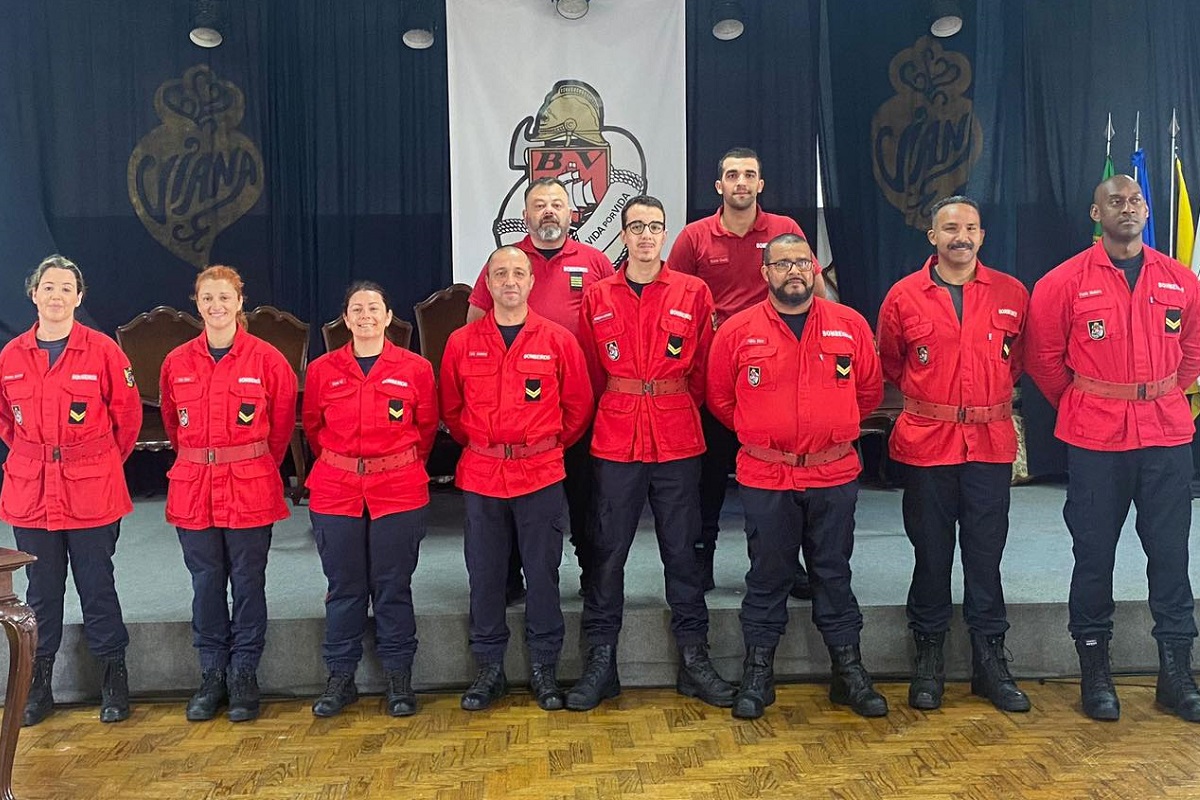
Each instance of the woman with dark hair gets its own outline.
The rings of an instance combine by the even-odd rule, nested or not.
[[[142,422],[142,407],[129,361],[113,340],[75,321],[86,288],[78,266],[55,254],[42,261],[26,281],[26,290],[37,309],[37,323],[0,350],[0,437],[10,449],[0,493],[0,517],[13,526],[17,547],[39,559],[28,566],[27,600],[36,615],[38,630],[32,684],[23,719],[24,726],[39,724],[53,710],[52,679],[54,660],[62,639],[63,608],[68,562],[80,597],[87,646],[104,665],[100,721],[115,722],[129,718],[128,680],[124,656],[129,639],[116,592],[112,560],[119,534],[120,519],[133,510],[122,465],[132,451]]]
[[[386,711],[393,716],[409,716],[417,711],[410,675],[417,644],[410,583],[426,527],[426,509],[429,499],[425,462],[432,447],[439,419],[432,366],[423,358],[392,343],[384,335],[393,317],[387,297],[380,285],[362,280],[351,285],[344,300],[343,319],[353,338],[350,343],[315,360],[308,368],[302,416],[306,436],[316,459],[307,481],[313,530],[328,585],[323,656],[329,671],[326,689],[311,707],[315,717],[331,717],[358,699],[354,676],[361,657],[369,605],[374,609],[377,651],[387,676]]]
[[[267,618],[265,574],[273,524],[288,517],[279,467],[286,453],[296,423],[297,377],[278,349],[245,331],[243,283],[236,270],[226,266],[211,266],[197,275],[194,299],[205,326],[203,334],[173,350],[163,362],[160,379],[161,409],[166,432],[178,456],[168,474],[167,521],[175,526],[193,585],[193,640],[200,657],[201,685],[188,704],[185,714],[190,721],[211,720],[226,702],[232,723],[256,719],[261,705],[256,673],[264,646]],[[232,617],[226,592],[232,592]]]

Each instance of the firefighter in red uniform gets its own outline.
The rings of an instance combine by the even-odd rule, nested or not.
[[[622,210],[623,239],[630,256],[623,270],[586,290],[580,323],[590,340],[587,352],[600,396],[592,442],[598,511],[591,544],[592,574],[585,591],[582,629],[590,650],[582,676],[567,695],[567,708],[586,711],[620,692],[616,653],[624,606],[624,570],[642,509],[649,494],[665,574],[667,599],[672,609],[671,629],[680,651],[677,691],[717,706],[731,707],[735,690],[716,673],[708,654],[708,617],[701,574],[694,556],[700,528],[698,483],[703,440],[698,409],[703,402],[706,358],[712,335],[712,294],[697,277],[676,273],[659,259],[665,238],[665,212],[659,199],[643,196],[631,198]]]
[[[1108,655],[1114,607],[1112,579],[1117,541],[1132,502],[1137,508],[1136,529],[1147,557],[1149,603],[1160,660],[1156,699],[1162,708],[1189,721],[1200,721],[1200,698],[1189,666],[1192,643],[1197,634],[1188,569],[1192,462],[1189,449],[1194,427],[1184,390],[1200,375],[1200,288],[1190,270],[1141,242],[1149,211],[1135,180],[1120,174],[1097,186],[1090,212],[1103,229],[1101,241],[1047,273],[1033,288],[1028,326],[1027,370],[1058,413],[1055,435],[1067,444],[1068,484],[1064,518],[1072,537],[1075,562],[1069,599],[1069,627],[1080,659],[1082,711],[1094,719],[1116,720],[1120,712]]]
[[[54,659],[61,643],[66,572],[69,562],[83,612],[84,631],[89,649],[104,665],[101,722],[117,722],[129,717],[128,681],[124,656],[129,641],[115,586],[112,560],[118,539],[120,519],[133,509],[121,466],[133,449],[142,420],[142,407],[128,360],[114,341],[74,320],[86,287],[78,266],[58,254],[42,260],[24,285],[37,309],[38,320],[30,330],[9,342],[0,353],[0,437],[9,448],[0,495],[0,517],[13,526],[17,547],[39,559],[26,568],[28,579],[27,601],[36,615],[38,634],[31,687],[22,724],[37,724],[53,711],[52,678]]]
[[[985,237],[977,204],[969,198],[953,195],[934,204],[929,239],[937,251],[921,268],[892,286],[880,310],[878,343],[883,375],[901,388],[906,405],[889,437],[889,451],[896,461],[909,465],[903,501],[904,528],[914,548],[915,564],[906,610],[916,645],[915,668],[907,699],[911,707],[928,710],[940,707],[945,686],[943,643],[952,618],[951,576],[957,538],[961,542],[965,591],[962,611],[970,633],[973,657],[972,690],[1005,711],[1028,711],[1031,703],[1009,674],[1004,641],[1008,625],[999,568],[1008,532],[1011,470],[1018,446],[1012,420],[1012,388],[1021,373],[1028,291],[1018,280],[983,266],[976,254]]]
[[[377,650],[387,677],[386,709],[391,716],[410,716],[417,710],[410,674],[417,644],[411,585],[426,524],[429,495],[425,464],[437,430],[438,414],[433,371],[429,361],[388,341],[385,334],[393,316],[385,291],[376,283],[361,280],[348,287],[342,316],[353,337],[349,344],[314,361],[307,370],[303,414],[304,429],[316,460],[307,482],[313,529],[328,585],[323,655],[330,674],[326,690],[312,706],[315,716],[330,717],[358,699],[354,675],[360,660],[369,607],[374,611]]]
[[[186,716],[191,722],[212,719],[227,702],[230,722],[250,721],[259,715],[260,696],[256,672],[263,651],[267,621],[265,574],[273,523],[288,517],[279,466],[287,452],[296,421],[297,375],[276,348],[245,331],[243,284],[236,270],[226,266],[211,266],[197,275],[194,298],[206,329],[200,336],[174,349],[163,362],[160,380],[161,412],[168,437],[178,456],[168,473],[167,522],[175,526],[193,587],[193,641],[200,658],[201,685],[187,705]],[[232,617],[226,591],[232,592]]]
[[[517,247],[501,247],[488,259],[488,283],[495,309],[450,335],[443,358],[439,386],[441,413],[452,436],[465,447],[456,471],[456,484],[463,490],[466,514],[464,548],[470,586],[470,647],[480,667],[477,676],[460,703],[465,710],[482,710],[508,691],[503,661],[509,634],[505,619],[505,587],[508,559],[514,543],[521,551],[528,588],[526,608],[526,641],[531,656],[531,689],[541,709],[563,709],[564,699],[555,675],[564,632],[558,585],[564,523],[563,450],[576,442],[587,427],[593,412],[593,396],[583,353],[569,331],[530,310],[526,301],[534,284],[529,257]]]
[[[603,252],[570,237],[572,210],[566,187],[555,178],[542,178],[530,182],[525,191],[524,220],[529,234],[515,245],[530,259],[534,284],[529,296],[529,307],[536,313],[562,326],[576,336],[582,348],[590,346],[580,329],[579,312],[584,292],[590,285],[613,274],[613,264]],[[581,587],[586,585],[590,559],[587,554],[588,528],[591,522],[593,479],[589,449],[591,434],[587,432],[563,454],[566,474],[564,485],[570,520],[570,537],[581,571]],[[468,323],[481,318],[495,305],[489,290],[486,264],[481,271],[469,300]],[[505,600],[512,603],[525,595],[521,580],[521,551],[513,545]]]
[[[858,312],[816,296],[812,248],[797,234],[785,234],[771,240],[763,252],[762,275],[771,289],[767,300],[733,316],[716,333],[708,360],[707,402],[717,420],[734,430],[741,444],[736,472],[745,514],[750,567],[740,616],[746,652],[742,678],[732,711],[736,718],[758,718],[775,699],[773,659],[788,619],[786,602],[801,548],[811,572],[813,620],[828,647],[832,662],[831,700],[867,717],[887,714],[887,701],[877,693],[861,661],[859,645],[862,616],[851,588],[851,557],[860,464],[853,446],[862,419],[877,407],[884,389],[870,327]]]
[[[798,224],[789,217],[763,212],[757,201],[764,187],[760,159],[754,150],[739,147],[730,150],[719,159],[715,189],[722,198],[722,206],[711,216],[689,224],[681,231],[670,252],[669,261],[674,271],[699,276],[709,286],[714,298],[718,326],[735,314],[765,300],[769,291],[760,276],[762,248],[774,237],[787,233],[805,237]],[[701,459],[700,499],[702,534],[697,553],[707,589],[714,587],[712,571],[720,515],[727,491],[728,476],[732,469],[738,446],[737,436],[715,419],[706,406],[701,412],[706,450]],[[798,562],[791,595],[801,599],[811,598],[810,581],[802,563]],[[816,268],[816,295],[824,297],[824,286],[819,263]]]

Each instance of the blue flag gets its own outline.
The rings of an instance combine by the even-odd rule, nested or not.
[[[1142,236],[1144,244],[1152,248],[1156,248],[1155,240],[1153,210],[1144,149],[1139,148],[1131,155],[1131,163],[1135,170],[1142,195],[1146,205],[1148,217]]]

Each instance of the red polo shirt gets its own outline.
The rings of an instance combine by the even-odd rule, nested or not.
[[[590,285],[614,273],[613,265],[606,255],[597,249],[568,237],[561,249],[550,260],[543,257],[528,235],[515,245],[530,257],[534,283],[528,299],[530,309],[567,329],[584,345],[579,326],[579,313],[584,291]],[[469,298],[469,303],[485,311],[490,311],[494,304],[486,283],[487,268],[485,263]]]
[[[790,218],[762,211],[760,206],[753,226],[743,237],[724,229],[721,220],[722,208],[713,215],[689,224],[680,233],[670,250],[669,261],[675,271],[698,276],[707,283],[714,297],[718,326],[734,314],[767,298],[768,288],[761,275],[762,251],[770,240],[782,234],[791,233],[807,238],[797,223]]]
[[[884,377],[898,386],[906,398],[958,407],[992,406],[1011,401],[1014,384],[1022,370],[1028,292],[1018,280],[977,263],[975,277],[963,286],[963,318],[960,324],[948,291],[934,282],[929,271],[938,258],[932,255],[921,269],[896,282],[885,298],[879,314],[878,345]],[[1017,443],[1012,419],[998,419],[984,424],[934,420],[904,411],[889,436],[889,449],[893,459],[916,466],[941,466],[968,462],[1011,463],[1017,454]]]

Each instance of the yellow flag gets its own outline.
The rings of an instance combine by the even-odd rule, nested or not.
[[[1183,264],[1190,267],[1192,263],[1195,235],[1195,224],[1187,188],[1185,183],[1180,158],[1175,158],[1175,165],[1176,177],[1179,188],[1176,231],[1176,251],[1173,255]]]

